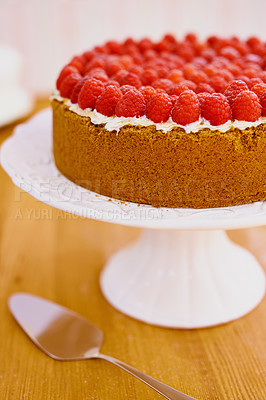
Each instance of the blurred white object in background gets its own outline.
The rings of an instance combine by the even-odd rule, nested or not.
[[[8,46],[0,44],[0,127],[8,124],[27,115],[31,111],[33,104],[32,97],[26,90],[21,87],[20,82],[23,64],[22,57],[16,50]]]
[[[265,40],[266,34],[265,16],[266,12],[266,0],[133,0],[15,0],[0,0],[0,42],[4,42],[19,50],[25,56],[26,64],[24,79],[26,86],[38,94],[48,94],[54,87],[56,78],[60,70],[73,56],[95,45],[100,44],[110,39],[122,40],[131,35],[137,39],[148,36],[156,40],[170,32],[180,37],[191,30],[198,33],[201,38],[214,34],[227,37],[233,35],[239,35],[242,39],[255,34]]]

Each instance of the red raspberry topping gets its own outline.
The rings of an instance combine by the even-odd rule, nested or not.
[[[226,97],[220,93],[216,93],[210,94],[205,98],[201,107],[202,117],[209,121],[211,125],[217,126],[225,123],[232,117],[231,109],[228,102]]]
[[[234,100],[240,92],[247,90],[248,90],[248,87],[246,83],[241,80],[234,80],[227,86],[224,92],[224,94],[226,97],[231,106]]]
[[[207,83],[199,83],[197,86],[196,90],[194,91],[197,93],[207,92],[210,93],[210,94],[215,92],[213,88]]]
[[[217,75],[213,77],[209,80],[210,87],[211,85],[212,87],[215,91],[220,93],[224,92],[225,89],[227,85],[227,81],[222,77],[218,75],[217,77]]]
[[[67,76],[73,73],[78,73],[78,72],[77,68],[73,66],[68,65],[64,67],[60,73],[60,74],[56,82],[56,87],[59,91],[62,82],[66,77]]]
[[[142,85],[140,78],[135,74],[130,72],[126,72],[128,73],[122,77],[119,83],[120,83],[121,87],[123,85],[129,85],[137,87],[135,88],[140,88]]]
[[[146,106],[145,103],[145,99],[144,97],[139,90],[135,89],[132,89],[127,91],[118,102],[116,106],[115,112],[118,117],[139,117],[143,115],[144,115]]]
[[[80,80],[81,79],[81,75],[78,73],[74,73],[67,75],[60,85],[60,95],[63,97],[70,98],[73,90],[76,85]]]
[[[177,84],[183,80],[181,79],[184,79],[182,71],[181,71],[177,69],[173,69],[167,76],[167,79],[171,80],[173,83]]]
[[[153,42],[148,38],[144,38],[141,40],[140,41],[138,45],[141,52],[144,52],[153,48]]]
[[[101,96],[97,107],[107,114],[111,114],[111,94],[107,95],[111,89],[106,90],[109,86],[122,87],[116,92],[125,95],[129,91],[140,89],[136,93],[143,96],[151,115],[155,115],[154,119],[166,119],[168,115],[159,118],[156,108],[157,103],[153,97],[159,98],[163,94],[161,102],[165,105],[165,111],[170,100],[177,108],[181,106],[183,96],[177,102],[177,97],[187,90],[191,90],[198,94],[195,107],[199,101],[203,110],[212,114],[210,118],[215,121],[219,119],[211,109],[209,102],[223,102],[221,97],[214,96],[211,101],[207,94],[223,93],[231,106],[239,94],[250,89],[259,99],[264,98],[266,79],[266,43],[255,37],[250,37],[246,42],[234,36],[228,39],[212,36],[205,41],[201,41],[192,33],[177,41],[173,34],[165,35],[162,39],[155,43],[146,38],[139,41],[129,38],[122,43],[110,40],[101,46],[96,46],[91,50],[72,58],[69,64],[62,69],[56,83],[57,88],[64,97],[69,97],[73,103],[79,102],[83,107],[95,107],[96,99]],[[224,102],[223,115],[220,119],[225,121],[227,108]],[[252,108],[250,118],[255,119],[256,113]],[[155,112],[150,109],[150,103],[154,104]],[[122,102],[122,96],[116,103]],[[207,103],[210,110],[205,110]],[[175,118],[181,118],[182,113]]]
[[[80,79],[73,89],[71,95],[70,99],[73,104],[76,104],[78,101],[78,97],[81,89],[85,82],[90,78],[86,77],[83,77],[85,78]]]
[[[143,95],[145,99],[146,105],[147,105],[149,101],[157,92],[155,88],[151,86],[143,86],[139,89],[140,91]]]
[[[73,66],[79,71],[77,72],[82,73],[84,68],[84,66],[82,62],[78,57],[74,57],[69,64],[71,66]]]
[[[97,99],[95,109],[99,112],[107,116],[111,116],[115,114],[115,109],[118,102],[121,98],[122,97],[122,93],[120,89],[116,86],[112,85],[108,85],[102,93]]]
[[[122,79],[129,73],[124,69],[119,71],[111,77],[111,79],[117,81],[121,86],[121,83]]]
[[[124,85],[120,87],[120,89],[123,95],[124,94],[129,90],[136,89],[134,86],[129,85]]]
[[[130,66],[128,70],[128,72],[132,73],[138,76],[143,72],[143,68],[139,65],[134,64]]]
[[[109,80],[108,76],[105,71],[105,70],[98,68],[96,68],[92,70],[87,74],[91,77],[101,81],[105,83],[106,82]]]
[[[232,104],[232,111],[233,117],[234,119],[248,121],[253,122],[257,120],[261,115],[262,111],[262,106],[260,105],[258,96],[253,92],[248,90],[240,92],[235,99]]]
[[[162,78],[158,78],[160,79],[155,80],[152,85],[155,89],[162,89],[166,91],[171,88],[173,84],[171,80]]]
[[[262,114],[265,118],[266,116],[266,93],[264,93],[261,97],[260,101],[262,108]]]
[[[251,90],[254,85],[259,84],[264,82],[259,78],[252,78],[252,80],[251,78],[247,84],[249,89]]]
[[[205,92],[200,92],[202,93],[198,93],[198,99],[200,103],[201,108],[203,104],[203,103],[205,100],[210,94],[211,93]]]
[[[195,83],[187,80],[184,80],[177,84],[172,85],[167,91],[168,94],[173,95],[179,95],[183,92],[187,90],[191,90],[195,91],[197,86],[196,85]]]
[[[151,85],[158,77],[158,72],[151,68],[147,68],[140,74],[140,78],[144,86],[145,85]]]
[[[120,61],[116,59],[109,59],[111,60],[107,61],[106,71],[109,77],[113,76],[114,75],[121,70],[125,69],[124,68],[124,67]]]
[[[266,84],[264,83],[258,83],[254,85],[253,85],[251,89],[258,97],[260,99],[262,95],[266,92]]]
[[[173,106],[174,106],[179,96],[175,95],[171,95],[173,96],[169,96],[171,97],[172,105]]]
[[[116,81],[114,80],[110,80],[103,85],[106,87],[110,85],[118,87],[120,87],[119,83]]]
[[[147,105],[146,112],[146,116],[154,122],[156,123],[165,122],[169,119],[170,114],[172,107],[172,102],[170,96],[169,96],[165,93],[156,93],[151,99]]]
[[[180,94],[180,96],[176,100],[172,112],[172,118],[177,124],[184,125],[189,124],[198,120],[200,115],[200,104],[196,94],[192,90],[187,90]]]
[[[104,89],[104,83],[100,81],[93,78],[89,78],[84,84],[82,87],[78,97],[78,104],[82,109],[89,108],[90,108],[94,109],[97,98],[100,96]]]

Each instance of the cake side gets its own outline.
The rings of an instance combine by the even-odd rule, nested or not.
[[[118,132],[105,130],[104,125],[94,125],[88,117],[79,115],[70,110],[68,106],[54,99],[52,103],[53,111],[53,148],[56,167],[70,180],[83,187],[104,195],[125,201],[148,204],[157,207],[184,207],[201,208],[231,206],[266,199],[266,124],[262,124],[242,130],[233,127],[224,133],[206,128],[194,133],[186,133],[184,129],[177,127],[168,132],[156,130],[155,126],[122,126]]]

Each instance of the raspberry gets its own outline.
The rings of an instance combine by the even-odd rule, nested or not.
[[[243,75],[238,75],[237,78],[237,80],[241,80],[246,83],[247,87],[249,84],[250,79],[247,77]]]
[[[266,70],[261,72],[260,72],[259,76],[261,80],[265,83],[266,83]]]
[[[56,82],[56,87],[59,91],[62,82],[66,77],[72,73],[78,73],[78,71],[76,67],[67,65],[62,69]]]
[[[168,94],[171,95],[179,95],[186,90],[191,90],[195,91],[196,89],[196,84],[193,82],[185,80],[184,80],[179,83],[171,86],[167,91]]]
[[[228,72],[232,72],[231,73],[234,77],[238,76],[241,72],[240,66],[239,68],[237,65],[233,64],[229,64],[227,67]]]
[[[140,65],[133,64],[129,67],[128,72],[129,72],[134,74],[138,76],[142,73],[143,69]]]
[[[165,40],[169,42],[170,43],[176,43],[176,39],[174,35],[170,33],[167,33],[163,38],[163,40]]]
[[[122,46],[121,44],[117,42],[112,40],[113,41],[108,41],[106,44],[107,49],[108,49],[111,54],[122,54]]]
[[[143,38],[138,44],[138,46],[141,52],[144,52],[153,48],[153,42],[148,38]]]
[[[205,58],[208,62],[211,62],[214,57],[216,56],[216,52],[212,49],[211,48],[207,48],[202,51],[201,56]]]
[[[174,106],[178,98],[178,96],[177,95],[173,95],[171,96],[172,106]]]
[[[156,79],[153,83],[152,85],[156,90],[157,88],[164,89],[166,91],[173,85],[172,81],[171,81],[168,79],[158,78],[160,79]]]
[[[96,54],[92,51],[85,51],[83,54],[84,57],[87,62],[90,62],[94,56]]]
[[[205,100],[205,99],[211,94],[206,92],[202,92],[197,95],[198,97],[199,103],[200,101],[200,105],[202,108],[203,103]]]
[[[192,75],[197,71],[196,67],[191,63],[188,63],[184,66],[183,71],[183,72],[185,79],[190,80]]]
[[[79,94],[78,99],[78,104],[82,109],[89,108],[90,108],[94,109],[97,98],[100,96],[104,89],[104,83],[93,78],[89,78],[84,84]]]
[[[190,79],[192,81],[196,84],[203,83],[207,83],[208,79],[207,75],[202,71],[198,70],[196,70],[191,74]]]
[[[97,68],[101,68],[105,69],[106,65],[106,62],[103,57],[99,56],[95,56],[89,63],[87,63],[84,69],[84,73],[91,70],[92,69]]]
[[[141,81],[137,75],[133,73],[129,72],[127,72],[121,79],[121,81],[119,82],[121,86],[124,85],[129,85],[137,87],[135,88],[140,88],[142,85]]]
[[[167,79],[171,80],[172,82],[176,84],[182,81],[183,77],[183,75],[182,71],[181,71],[177,69],[174,69],[167,75]]]
[[[260,44],[260,40],[255,36],[252,36],[248,38],[246,42],[248,46],[252,47],[251,48],[251,49],[255,47]]]
[[[126,54],[122,55],[119,59],[120,63],[122,64],[125,69],[128,69],[133,62],[133,60],[131,56]]]
[[[234,119],[248,121],[253,122],[257,120],[261,115],[262,110],[262,106],[260,105],[258,96],[253,92],[248,90],[245,90],[238,94],[232,104],[232,111],[233,117]]]
[[[261,79],[259,78],[252,78],[252,80],[251,78],[247,84],[249,89],[251,90],[254,85],[263,83]]]
[[[226,97],[230,105],[231,106],[234,100],[240,92],[247,90],[248,90],[248,86],[247,85],[244,81],[240,80],[234,80],[227,86],[224,92],[224,94]]]
[[[158,52],[160,53],[166,51],[166,52],[170,52],[172,47],[170,42],[167,40],[163,39],[159,42],[154,44],[154,49]]]
[[[106,87],[110,85],[117,86],[115,87],[120,87],[119,83],[116,81],[114,80],[110,80],[108,81],[103,85]]]
[[[200,115],[200,104],[196,94],[190,90],[182,92],[178,98],[175,102],[172,112],[172,118],[176,123],[181,125],[185,125],[189,124],[198,120]]]
[[[118,102],[116,106],[115,112],[118,117],[139,117],[143,115],[144,115],[146,106],[144,97],[139,90],[135,89],[132,89],[127,91]]]
[[[228,59],[232,61],[240,56],[239,52],[235,48],[230,46],[225,46],[227,47],[222,48],[220,54]]]
[[[204,92],[213,93],[215,92],[213,88],[207,83],[199,83],[197,86],[196,90],[195,91],[196,93],[200,93]]]
[[[210,86],[212,86],[215,91],[218,92],[223,92],[225,89],[227,85],[227,83],[225,79],[223,77],[219,76],[215,75],[217,76],[212,77],[209,81]]]
[[[172,102],[170,96],[169,96],[165,93],[156,93],[151,99],[147,105],[146,114],[147,118],[151,120],[156,123],[165,122],[169,119],[171,108],[172,110]]]
[[[215,93],[213,94],[209,94],[205,99],[201,107],[201,112],[203,117],[210,122],[213,126],[221,125],[228,121],[231,117],[231,109],[228,102],[226,97],[220,93]]]
[[[209,78],[213,77],[213,76],[217,75],[218,69],[211,64],[209,65],[207,65],[204,69],[204,71]]]
[[[266,92],[266,84],[264,83],[258,83],[254,85],[253,85],[251,89],[258,97],[260,99],[262,95]]]
[[[72,92],[77,83],[79,82],[82,77],[81,76],[79,73],[73,73],[65,77],[60,86],[60,95],[63,97],[70,98]]]
[[[260,101],[262,108],[262,114],[265,118],[266,116],[266,93],[264,93],[261,97]]]
[[[148,50],[147,49],[144,53],[144,56],[147,61],[153,60],[157,58],[157,54],[155,50],[151,49]]]
[[[96,79],[101,81],[105,83],[106,82],[108,81],[108,77],[105,71],[105,70],[98,68],[94,70],[92,70],[89,72],[89,76]]]
[[[157,73],[159,78],[166,78],[167,74],[168,76],[169,71],[167,67],[165,66],[156,66],[154,67]]]
[[[235,79],[234,78],[234,77],[232,73],[226,69],[220,69],[217,73],[217,75],[225,79],[225,81],[229,82]]]
[[[112,76],[112,80],[113,80],[117,81],[121,86],[121,83],[122,79],[129,73],[126,70],[122,69]]]
[[[122,92],[121,91],[118,87],[112,85],[108,85],[102,93],[97,99],[95,107],[97,111],[107,116],[111,116],[115,114],[115,109],[118,102],[122,96]]]
[[[86,77],[83,77],[85,78],[80,79],[73,89],[71,95],[70,99],[73,104],[76,104],[78,101],[78,97],[81,89],[85,82],[90,78]]]
[[[77,68],[78,72],[81,73],[83,72],[84,66],[80,59],[78,58],[80,57],[74,57],[69,64],[71,66],[75,66],[73,67]]]
[[[197,40],[197,35],[195,33],[191,32],[190,32],[186,34],[185,39],[186,40],[192,43],[196,43],[198,39]]]
[[[110,60],[108,61],[107,62],[106,71],[109,77],[113,76],[114,75],[121,70],[125,69],[124,68],[120,61],[116,60]]]
[[[120,89],[122,93],[123,94],[124,94],[129,90],[136,89],[134,86],[130,85],[124,85],[120,87]]]
[[[147,68],[140,74],[140,78],[144,86],[145,85],[150,85],[158,78],[158,74],[155,70],[151,68]]]
[[[146,104],[148,104],[149,100],[157,93],[155,89],[151,86],[143,86],[139,89],[140,91],[143,95],[145,99]]]
[[[156,88],[155,91],[156,89],[156,93],[165,93],[165,90],[161,88]]]
[[[255,69],[251,67],[244,69],[243,74],[250,79],[255,78],[256,78],[257,74],[258,76],[258,71]]]

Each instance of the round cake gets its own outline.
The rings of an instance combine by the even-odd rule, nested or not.
[[[148,204],[157,207],[184,207],[199,208],[233,206],[266,199],[266,44],[254,36],[244,41],[234,37],[227,39],[212,36],[203,42],[191,33],[179,41],[172,35],[166,35],[158,43],[146,38],[139,41],[130,38],[121,43],[111,41],[75,57],[62,69],[56,83],[56,89],[51,98],[53,110],[53,149],[56,166],[66,177],[77,184],[100,194],[124,201]]]

